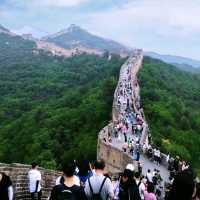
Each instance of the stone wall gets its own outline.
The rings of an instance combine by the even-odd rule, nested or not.
[[[118,121],[119,119],[120,114],[116,106],[117,92],[120,82],[123,81],[122,74],[123,68],[127,66],[127,65],[131,65],[131,78],[132,88],[135,88],[135,84],[137,80],[137,74],[142,65],[143,57],[143,55],[142,50],[136,50],[133,52],[133,56],[129,56],[131,57],[122,65],[120,72],[118,84],[115,91],[114,96],[112,112],[112,121],[109,125],[105,127],[100,131],[98,139],[97,152],[97,157],[98,159],[102,159],[105,161],[106,165],[106,171],[109,173],[113,174],[121,172],[125,169],[126,165],[130,163],[134,164],[134,165],[137,171],[137,163],[133,160],[131,156],[126,153],[125,153],[120,149],[116,147],[115,147],[110,143],[108,141],[104,141],[104,138],[108,138],[109,135],[113,135],[112,131],[113,129],[113,122]],[[136,94],[132,94],[132,98],[134,103],[134,108],[135,106],[135,100],[139,94],[139,89],[138,92],[135,97],[134,95]],[[143,135],[144,139],[145,137],[146,139],[147,129],[145,129]],[[137,109],[136,107],[134,111],[138,113],[142,112],[140,110],[135,110]]]
[[[109,128],[112,124],[107,125],[109,126],[104,127],[104,129],[100,132],[98,140],[97,151],[97,159],[102,159],[105,161],[106,165],[105,173],[106,172],[110,174],[116,174],[121,172],[125,169],[126,165],[130,163],[134,164],[135,167],[137,167],[136,163],[135,162],[132,158],[131,156],[119,149],[114,147],[111,143],[105,142],[103,139],[104,134],[108,134]]]
[[[14,164],[4,164],[0,163],[0,172],[3,172],[10,176],[11,179],[13,184],[15,200],[30,200],[30,195],[28,191],[28,181],[27,174],[31,167],[30,165]],[[50,194],[51,189],[52,189],[55,184],[56,179],[61,173],[56,171],[40,168],[39,170],[41,171],[42,177],[42,200],[47,200]]]

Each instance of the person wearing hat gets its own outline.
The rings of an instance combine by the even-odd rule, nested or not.
[[[13,190],[12,183],[9,176],[8,176],[4,173],[0,173],[0,199],[3,200],[13,200]]]

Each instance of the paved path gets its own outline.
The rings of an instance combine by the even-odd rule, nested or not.
[[[136,52],[136,54],[132,57],[121,67],[119,80],[118,85],[115,92],[113,105],[115,109],[116,116],[113,116],[113,121],[117,121],[119,122],[125,120],[128,125],[127,138],[131,138],[131,141],[135,137],[132,131],[132,124],[126,115],[132,113],[133,117],[134,122],[137,113],[142,119],[143,123],[143,131],[138,138],[143,141],[140,144],[144,143],[147,133],[145,129],[148,126],[142,115],[140,111],[140,92],[139,85],[137,79],[137,73],[140,68],[141,62],[137,62],[141,61],[140,52]],[[143,174],[146,175],[148,168],[152,171],[157,168],[160,172],[160,174],[164,181],[162,182],[168,182],[169,172],[166,167],[161,165],[159,166],[142,154],[140,156],[140,162],[143,168]],[[112,145],[122,150],[124,143],[124,136],[121,131],[118,132],[119,138],[112,137]],[[127,107],[129,107],[129,111],[127,111]]]

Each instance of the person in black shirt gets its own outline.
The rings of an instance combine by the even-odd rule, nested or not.
[[[75,185],[75,182],[73,176],[75,172],[75,169],[76,167],[74,162],[70,162],[63,166],[64,179],[64,183],[56,186],[53,189],[51,193],[50,200],[86,200],[86,197],[83,188],[82,188],[79,186]]]
[[[121,178],[119,189],[119,200],[141,200],[139,192],[139,190],[133,177],[134,177],[134,175],[133,171],[129,170],[130,169],[125,169],[123,174]]]
[[[13,200],[13,190],[12,183],[10,179],[10,177],[3,173],[0,173],[0,199],[3,200]]]
[[[169,192],[169,193],[165,199],[168,200],[192,200],[192,198],[195,186],[194,180],[194,176],[193,171],[189,170],[185,170],[183,171],[178,173],[175,177],[170,191]]]

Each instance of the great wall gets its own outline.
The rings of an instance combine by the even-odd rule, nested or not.
[[[114,127],[116,122],[120,120],[122,111],[123,111],[126,115],[126,108],[122,106],[122,110],[118,106],[118,93],[122,83],[126,85],[128,77],[129,86],[131,89],[129,94],[127,98],[132,108],[134,113],[140,116],[143,121],[143,128],[142,133],[140,139],[140,145],[148,144],[148,139],[149,131],[148,126],[146,122],[143,110],[140,104],[140,90],[137,78],[137,74],[142,66],[143,56],[142,50],[135,50],[127,61],[122,66],[120,72],[118,85],[117,86],[114,95],[112,114],[112,122],[110,123],[100,131],[98,138],[97,153],[97,159],[104,159],[106,163],[106,172],[113,174],[124,171],[125,166],[129,163],[133,163],[137,171],[137,163],[129,153],[123,152],[122,147],[122,141],[117,141],[114,137],[111,143],[108,140],[108,138],[113,136]],[[28,185],[27,174],[30,167],[29,165],[15,164],[4,164],[0,163],[0,171],[4,172],[10,176],[12,180],[14,188],[15,200],[30,200],[30,196],[28,193]],[[42,200],[47,200],[49,196],[50,192],[55,183],[56,178],[62,173],[56,171],[39,168],[42,173],[42,181],[43,195]],[[148,165],[152,165],[151,164],[146,158],[142,157],[143,162]],[[162,166],[163,172],[167,178],[168,174],[165,167]],[[126,72],[130,75],[126,78]],[[166,157],[163,153],[161,157]]]
[[[124,153],[122,149],[118,146],[113,145],[112,143],[107,142],[103,139],[108,138],[109,134],[113,135],[112,130],[113,132],[114,123],[120,120],[120,117],[121,113],[117,105],[117,94],[119,90],[120,86],[120,82],[121,83],[127,82],[124,76],[126,76],[126,70],[130,69],[130,77],[128,77],[131,84],[132,91],[131,92],[129,97],[130,101],[129,103],[131,104],[134,109],[134,112],[139,114],[144,117],[143,111],[139,107],[141,106],[137,105],[137,103],[140,98],[139,93],[139,86],[137,80],[137,74],[139,70],[142,66],[143,55],[142,50],[135,50],[132,55],[124,64],[121,68],[119,78],[118,84],[115,91],[114,96],[112,114],[112,121],[108,126],[104,127],[102,131],[99,134],[98,141],[97,154],[97,158],[102,159],[104,159],[106,163],[107,169],[106,169],[108,173],[115,173],[123,171],[123,170],[128,163],[132,163],[135,165],[137,164],[134,162],[132,157],[128,154]],[[147,138],[148,133],[148,129],[146,125],[143,131],[141,141],[141,143],[145,143],[144,142]]]

